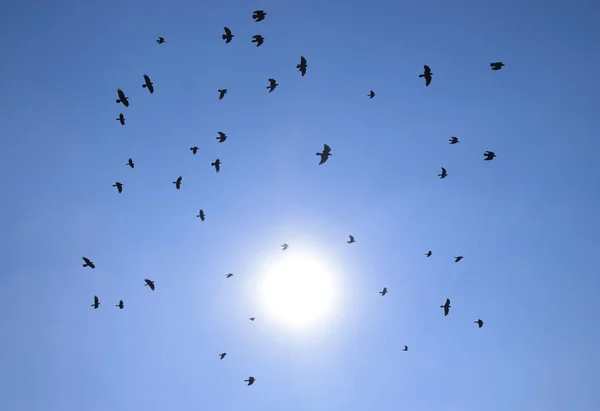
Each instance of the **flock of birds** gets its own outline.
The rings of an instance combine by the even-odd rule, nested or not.
[[[319,165],[325,164],[331,155],[331,147],[325,143],[322,151],[315,154],[320,157]],[[417,77],[425,79],[425,86],[430,86],[433,74],[429,65],[424,65],[424,72]],[[118,87],[116,103],[121,104],[125,107],[129,107],[129,101],[123,90]],[[141,87],[148,90],[150,94],[154,94],[154,84],[147,74],[143,74],[144,82]],[[308,65],[305,57],[301,56],[300,61],[296,66],[302,77],[306,74]],[[228,27],[224,27],[224,33],[222,37],[226,44],[230,43],[235,36]],[[264,20],[267,14],[262,10],[255,10],[252,16],[256,23]],[[265,39],[262,35],[258,34],[252,37],[252,43],[256,43],[256,48],[264,44]],[[269,84],[266,88],[270,94],[279,85],[274,78],[268,78]],[[449,314],[451,306],[450,298],[446,298],[445,304],[440,306],[443,310],[445,317]],[[497,71],[502,69],[505,65],[501,62],[490,62],[491,70]],[[95,263],[85,256],[81,258],[84,262],[83,267],[95,268]],[[493,160],[497,155],[492,151],[484,151],[484,161]],[[144,286],[148,286],[151,291],[155,290],[154,280],[144,279]],[[211,165],[218,174],[220,170],[221,160],[217,158]],[[220,144],[227,140],[226,134],[220,131],[216,138]],[[181,189],[182,181],[182,175],[172,182],[177,190]],[[227,93],[228,89],[218,89],[218,99],[222,100]],[[94,296],[92,307],[98,310],[100,303],[99,296]],[[123,190],[123,183],[117,181],[113,185],[120,194]],[[126,118],[121,112],[117,118],[121,125],[125,125]],[[256,381],[256,377],[250,376],[245,381],[249,387]],[[201,208],[197,216],[201,221],[205,221],[205,212]],[[441,167],[440,179],[446,178],[448,174],[445,168]],[[451,145],[459,143],[458,137],[452,136],[449,141]],[[136,165],[130,157],[126,165],[133,169]],[[124,301],[120,300],[115,306],[122,310],[125,306]],[[196,145],[189,148],[194,156],[199,149]],[[383,297],[389,292],[385,286],[379,293]],[[474,321],[480,329],[485,323],[479,319]],[[157,44],[165,44],[165,37],[158,37]],[[349,235],[348,245],[356,242],[353,235]],[[371,90],[367,96],[371,99],[375,97],[375,91]],[[456,256],[453,260],[457,263],[462,260],[464,256]],[[228,353],[224,352],[218,355],[222,361]],[[281,245],[283,251],[287,250],[289,245],[285,243]],[[430,250],[425,254],[428,259],[434,253]],[[226,278],[232,278],[234,273],[227,273]],[[404,345],[403,351],[408,351],[408,346]],[[249,321],[254,321],[256,317],[250,317]]]

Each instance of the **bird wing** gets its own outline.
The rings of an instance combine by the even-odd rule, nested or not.
[[[321,159],[319,163],[319,165],[320,165],[327,161],[327,156],[326,156],[322,154],[321,155]]]
[[[442,174],[446,174],[446,170],[443,166],[441,169],[442,169]]]
[[[353,241],[354,241],[354,237],[351,235],[349,235],[350,240]]]
[[[445,316],[447,316],[449,312],[449,308],[448,306],[444,306],[444,312]]]
[[[151,82],[150,78],[145,74],[143,76],[146,84],[150,84]]]
[[[424,72],[426,73],[431,72],[431,70],[429,66],[428,65],[424,65]]]
[[[426,86],[427,86],[431,83],[432,79],[431,75],[427,75],[425,76],[426,82]]]
[[[324,144],[324,147],[323,154],[327,154],[331,152],[331,148],[326,144]]]
[[[221,164],[217,163],[215,165],[216,172],[218,173],[220,170],[220,165]]]
[[[301,59],[300,64],[303,66],[307,65],[306,64],[306,60],[304,56],[301,56]]]
[[[231,31],[228,27],[224,27],[224,30],[227,36],[230,36],[231,35]]]
[[[86,257],[82,257],[82,258],[86,264],[90,264],[90,260]]]
[[[179,176],[176,181],[178,183],[176,184],[180,184],[182,180],[182,176]]]
[[[98,304],[99,302],[99,298],[96,296],[94,296],[94,304]]]
[[[451,303],[449,298],[447,298],[445,305],[449,307]]]

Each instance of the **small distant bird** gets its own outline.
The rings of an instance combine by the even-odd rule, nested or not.
[[[198,215],[196,216],[202,220],[200,221],[204,221],[205,219],[205,214],[203,210],[201,208]]]
[[[405,345],[403,351],[408,351],[408,346]]]
[[[117,89],[118,97],[119,97],[116,101],[116,103],[121,103],[126,107],[128,107],[129,106],[128,97],[126,97],[123,91],[119,88]]]
[[[494,152],[490,151],[486,151],[484,154],[485,157],[487,157],[483,160],[486,161],[493,160],[496,156],[496,154]]]
[[[149,286],[152,291],[156,290],[155,289],[154,281],[147,279],[144,280],[146,284],[143,286]]]
[[[376,93],[372,90],[370,90],[370,94],[369,92],[368,97],[372,98],[370,99],[374,98],[375,94]]]
[[[353,235],[349,235],[349,240],[346,242],[349,244],[351,244],[355,242],[355,239]]]
[[[125,164],[129,166],[132,168],[134,168],[135,165],[131,157],[130,159],[129,157],[128,161],[129,162]]]
[[[100,304],[99,302],[99,298],[96,296],[94,296],[94,303],[90,305],[96,309],[97,309]]]
[[[215,161],[211,163],[211,166],[214,166],[217,174],[220,170],[221,161],[218,157]]]
[[[226,134],[220,131],[218,131],[219,136],[215,138],[218,140],[219,144],[220,143],[224,142],[227,138]]]
[[[479,319],[476,321],[473,322],[478,324],[478,328],[481,328],[484,324],[484,322],[480,319]]]
[[[298,68],[301,73],[302,78],[306,73],[307,63],[307,62],[304,56],[301,56],[301,59],[299,64],[297,64],[296,68]]]
[[[258,47],[262,45],[264,41],[265,40],[263,36],[259,34],[255,35],[253,37],[252,43],[256,43],[256,47]]]
[[[119,117],[115,119],[121,123],[121,125],[125,125],[125,120],[126,120],[123,114],[124,113],[120,113]]]
[[[224,27],[225,34],[222,35],[222,39],[226,40],[225,41],[225,43],[230,43],[233,37],[235,37],[232,33],[230,29],[228,27]]]
[[[492,62],[494,63],[490,63],[491,69],[495,71],[501,70],[502,67],[506,65],[505,64],[501,62]]]
[[[321,165],[327,161],[329,156],[331,156],[331,148],[326,144],[324,144],[324,148],[322,152],[320,153],[316,153],[316,155],[321,157],[319,165]]]
[[[119,304],[115,305],[115,306],[120,308],[121,309],[125,308],[124,307],[124,303],[123,300],[120,300]]]
[[[259,22],[263,20],[267,14],[267,13],[262,10],[257,10],[253,12],[252,18],[256,21],[254,22]]]
[[[440,175],[440,179],[442,179],[446,177],[447,176],[447,172],[445,168],[443,167],[440,169],[442,170],[441,174],[438,174],[439,177]]]
[[[123,184],[119,182],[117,182],[111,186],[116,187],[117,187],[118,193],[122,193],[122,190]]]
[[[226,93],[227,95],[227,89],[220,89],[218,90],[219,94],[219,100],[222,100],[224,97]]]
[[[430,85],[432,78],[432,73],[430,68],[428,65],[424,65],[424,73],[419,75],[419,78],[423,78],[424,77],[426,82],[425,85],[428,86]]]
[[[161,44],[165,43],[165,39],[162,37],[158,37],[157,41],[156,39],[157,43],[157,44]]]
[[[194,147],[190,147],[190,152],[191,150],[194,156],[197,152],[199,148],[196,146],[192,146]]]
[[[282,249],[282,251],[283,251],[287,250],[289,246],[287,246],[289,245],[285,243],[281,245]]]
[[[179,190],[181,186],[182,182],[182,176],[179,176],[175,182],[172,183],[175,184],[176,189]]]
[[[384,287],[382,291],[378,292],[382,295],[380,296],[384,296],[386,295],[388,291],[386,287]]]
[[[450,300],[448,297],[444,305],[440,306],[440,307],[444,309],[444,316],[447,316],[449,312],[450,307]]]
[[[246,380],[243,380],[248,383],[247,385],[249,386],[253,384],[255,381],[256,380],[255,377],[251,376]]]
[[[451,144],[455,144],[459,142],[459,141],[458,137],[453,136],[449,139],[450,143]]]
[[[230,278],[235,275],[232,273],[228,273],[227,275],[226,273],[226,278]]]
[[[278,85],[278,84],[275,79],[269,78],[268,80],[270,84],[265,88],[269,89],[269,93],[273,91]]]
[[[154,89],[153,84],[150,79],[146,74],[143,75],[145,82],[146,83],[142,85],[143,88],[147,88],[151,95],[154,91]]]
[[[84,256],[82,258],[84,262],[83,267],[90,267],[91,269],[95,269],[95,265],[91,260]]]
[[[458,256],[454,257],[455,259],[455,263],[459,262],[460,261],[465,257],[462,256]]]
[[[220,360],[221,360],[228,354],[224,352],[224,353],[219,354]]]
[[[427,256],[425,257],[430,257],[432,255],[432,251],[430,249],[425,255]]]
[[[255,321],[255,317],[250,317],[249,320],[251,321]]]

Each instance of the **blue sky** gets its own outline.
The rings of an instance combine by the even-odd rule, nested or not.
[[[333,2],[231,1],[208,2],[66,1],[7,4],[0,18],[1,82],[2,266],[0,277],[0,409],[60,411],[121,409],[172,410],[410,410],[589,410],[597,408],[598,327],[595,315],[598,278],[600,184],[597,179],[599,88],[596,79],[599,4],[592,1],[411,1]],[[336,314],[301,333],[274,320],[255,293],[266,266],[301,253],[329,267],[338,284]],[[427,89],[418,77],[425,63],[433,69],[433,82]],[[334,155],[321,167],[314,153],[329,144]],[[118,86],[131,98],[128,109],[114,103]],[[141,87],[146,72],[157,89],[152,96]],[[250,16],[255,9],[267,10],[267,19],[256,24]],[[227,46],[220,37],[225,25],[237,36]],[[304,54],[309,70],[302,79],[295,66]],[[96,262],[96,270],[81,268],[83,254]],[[448,318],[439,307],[448,296],[453,302]],[[259,32],[267,39],[258,49],[249,40]],[[142,284],[145,277],[157,281],[154,294]],[[265,89],[272,76],[280,85],[271,95]],[[489,70],[492,60],[507,64],[499,73]],[[222,170],[217,175],[209,163],[220,157]],[[486,149],[497,153],[495,161],[483,162]],[[216,143],[217,130],[229,135],[225,144]],[[242,381],[251,374],[258,380],[251,388]],[[90,308],[94,294],[100,296],[100,309]],[[111,185],[117,180],[125,183],[122,195]],[[205,223],[195,217],[201,207],[208,214]],[[230,90],[222,102],[217,99],[220,87]],[[443,165],[449,171],[446,180],[436,177]],[[183,175],[181,191],[170,183]],[[459,136],[460,144],[449,146],[448,137]],[[124,165],[131,156],[137,165],[133,170]],[[356,244],[346,245],[348,233],[356,236]],[[194,157],[188,149],[195,144],[201,149]],[[486,322],[481,330],[472,322],[480,318]],[[383,299],[378,293],[385,285],[390,291]],[[114,120],[123,111],[126,126]],[[125,299],[124,311],[113,307]]]

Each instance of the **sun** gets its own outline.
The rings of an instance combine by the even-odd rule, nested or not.
[[[337,295],[336,291],[335,276],[331,269],[321,262],[307,254],[284,255],[268,269],[260,284],[261,299],[268,314],[293,328],[304,328],[324,322],[331,317],[335,310]]]

